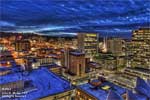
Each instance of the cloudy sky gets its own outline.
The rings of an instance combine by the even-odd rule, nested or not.
[[[74,34],[78,32],[95,32],[103,34],[109,34],[114,35],[118,34],[125,35],[129,35],[133,29],[136,29],[140,27],[148,27],[150,23],[150,0],[0,0],[0,23],[1,31],[7,31],[30,32],[36,32],[44,34],[54,35],[65,34]]]

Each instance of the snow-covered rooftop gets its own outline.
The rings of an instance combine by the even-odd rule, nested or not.
[[[108,96],[107,95],[107,100],[123,100],[123,98],[116,92],[112,90],[110,90]]]
[[[133,92],[128,90],[127,93],[127,100],[147,100],[147,98],[145,96],[138,94],[133,93]]]
[[[70,90],[74,88],[69,82],[61,78],[53,73],[48,71],[48,69],[44,68],[39,68],[41,69],[33,70],[34,71],[27,73],[29,74],[24,74],[20,72],[16,73],[9,74],[4,76],[0,76],[0,80],[3,80],[1,81],[0,82],[0,84],[4,84],[10,82],[12,82],[20,80],[31,80],[32,84],[38,89],[35,91],[30,92],[26,94],[24,94],[26,95],[18,100],[33,100],[47,96],[56,94]]]
[[[99,100],[107,100],[107,97],[110,90],[112,90],[119,94],[120,95],[124,94],[126,91],[125,89],[118,86],[112,83],[108,82],[106,82],[102,83],[97,89],[94,89],[92,85],[90,83],[84,84],[79,86],[79,88],[91,95]],[[107,90],[105,90],[100,87],[105,87],[103,86],[108,86],[111,88]]]
[[[135,89],[138,93],[148,97],[150,100],[150,87],[146,82],[146,81],[140,78],[137,78],[136,85]]]

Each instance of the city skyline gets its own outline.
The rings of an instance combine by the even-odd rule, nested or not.
[[[150,0],[93,0],[89,1],[85,0],[0,0],[0,76],[0,100],[150,100],[150,5]]]

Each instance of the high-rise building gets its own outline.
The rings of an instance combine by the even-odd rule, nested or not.
[[[150,28],[140,28],[140,29],[133,31],[132,38],[132,40],[129,46],[128,47],[129,53],[130,51],[131,61],[131,66],[134,67],[139,67],[150,68]]]
[[[78,33],[78,49],[82,52],[86,54],[84,55],[88,58],[91,58],[96,54],[98,53],[98,36],[99,38],[98,34],[94,33]]]
[[[86,66],[85,54],[81,52],[77,51],[74,51],[72,50],[67,49],[62,51],[61,64],[62,66],[67,68],[68,72],[73,75],[80,76],[84,75],[85,73],[85,64]]]
[[[69,60],[70,58],[69,65],[69,72],[71,72],[71,73],[76,75],[79,76],[83,76],[85,73],[85,54],[80,52],[70,52],[69,55]]]
[[[125,49],[125,41],[123,39],[119,38],[112,38],[108,39],[106,43],[107,45],[107,51],[112,53],[113,54],[117,56],[120,56],[125,55],[125,51],[124,53]]]

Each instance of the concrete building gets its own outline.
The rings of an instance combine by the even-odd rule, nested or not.
[[[128,67],[126,68],[125,68],[123,72],[119,74],[116,74],[116,75],[109,78],[108,80],[122,87],[124,87],[130,89],[130,90],[135,88],[136,84],[137,77],[145,80],[149,80],[150,78],[150,70],[149,69],[145,69],[137,67],[136,68]]]
[[[73,75],[81,76],[85,73],[85,69],[86,63],[85,54],[79,51],[75,51],[70,49],[65,49],[67,50],[62,50],[61,63],[61,64],[63,67],[67,67],[66,68],[70,74],[75,74]]]
[[[138,67],[149,68],[150,70],[150,28],[140,28],[140,29],[133,31],[132,38],[132,42],[131,40],[129,47],[128,45],[128,50],[130,50],[126,52],[130,52],[128,54],[128,56],[132,57],[131,58],[130,62],[132,67]]]
[[[39,68],[39,66],[43,66],[48,65],[52,63],[52,58],[50,57],[26,57],[22,58],[24,62],[25,63],[21,63],[24,64],[25,70],[30,70]]]
[[[107,52],[111,52],[112,54],[117,56],[121,56],[125,55],[125,41],[123,39],[119,38],[110,38],[108,39],[107,40],[106,44],[107,48]]]
[[[62,66],[65,67],[66,67],[66,69],[70,74],[78,76],[83,76],[81,75],[85,74],[86,64],[85,54],[79,51],[75,51],[70,49],[65,49],[67,50],[62,50],[61,63]]]
[[[70,62],[69,60],[69,72],[78,76],[83,76],[85,73],[85,54],[80,52],[70,52],[69,56],[70,54],[69,58]]]
[[[71,51],[63,51],[62,54],[61,62],[62,64],[62,76],[71,81],[71,83],[76,84],[80,84],[86,81],[88,81],[88,72],[86,71],[88,68],[87,63],[90,61],[85,58],[85,54],[79,51],[69,50]],[[66,66],[63,66],[64,65]]]
[[[126,62],[125,57],[126,56],[117,56],[111,53],[99,53],[99,55],[95,56],[94,60],[102,66],[102,68],[109,70],[114,70],[114,71],[121,68],[125,67]]]
[[[98,41],[99,35],[95,33],[78,33],[78,49],[82,52],[86,54],[84,55],[88,58],[89,58],[93,59],[91,58],[98,53]]]
[[[51,63],[52,63],[52,58],[50,57],[36,57],[36,61],[41,63],[39,64],[42,65],[47,65]]]
[[[150,79],[150,69],[146,69],[137,67],[131,68],[132,67],[127,67],[124,71],[124,73],[128,75],[129,76],[139,77],[143,79]]]
[[[44,67],[48,69],[52,72],[58,75],[61,75],[62,73],[61,68],[62,70],[62,66],[60,66],[54,63],[50,63],[52,64],[41,66],[38,67]]]

